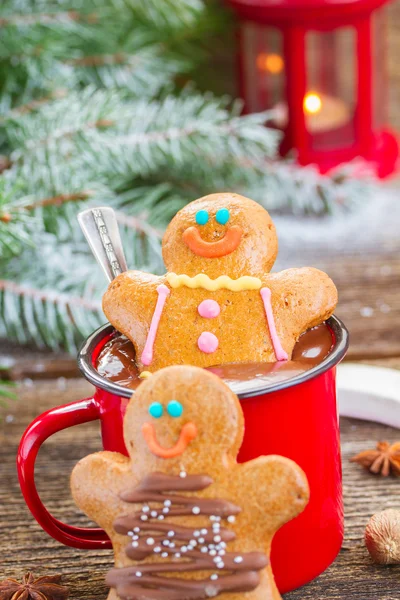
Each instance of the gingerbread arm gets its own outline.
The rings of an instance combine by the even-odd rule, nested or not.
[[[275,317],[278,321],[286,324],[286,329],[292,331],[294,343],[298,339],[299,335],[308,329],[321,323],[331,316],[336,306],[338,300],[336,287],[327,274],[315,268],[307,267],[288,269],[275,274],[268,275],[265,280],[265,285],[271,289],[272,295],[272,306]]]
[[[75,502],[89,518],[93,520],[111,536],[113,529],[113,524],[116,514],[122,514],[126,509],[126,505],[120,498],[120,493],[131,485],[133,477],[129,459],[119,453],[107,452],[101,452],[87,456],[74,467],[71,476],[71,491]]]
[[[238,466],[243,489],[247,490],[247,495],[242,501],[250,504],[259,511],[258,518],[266,530],[273,535],[279,528],[302,512],[308,503],[309,497],[309,488],[306,476],[300,467],[291,460],[280,456],[270,455],[261,457]]]
[[[169,288],[164,283],[165,278],[137,271],[129,271],[121,274],[111,282],[103,298],[103,310],[110,323],[119,331],[131,340],[135,347],[136,355],[143,365],[147,366],[151,364],[153,356],[153,347],[159,323],[166,299],[170,292]]]

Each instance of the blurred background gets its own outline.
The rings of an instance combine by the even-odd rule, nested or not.
[[[76,218],[79,211],[90,206],[111,206],[116,210],[129,266],[159,273],[164,271],[160,250],[162,232],[176,211],[193,199],[218,190],[233,190],[257,200],[273,213],[281,243],[277,268],[307,264],[325,269],[340,288],[339,314],[351,329],[352,341],[349,357],[368,360],[395,359],[400,356],[398,287],[400,275],[398,230],[400,221],[397,183],[400,82],[400,2],[302,0],[2,0],[0,11],[0,363],[4,380],[76,375],[74,356],[82,340],[104,321],[100,302],[106,283],[82,236]]]

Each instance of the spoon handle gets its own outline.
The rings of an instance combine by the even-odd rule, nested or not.
[[[120,235],[118,224],[114,210],[109,207],[100,207],[82,211],[78,215],[78,221],[89,245],[97,261],[102,268],[108,280],[111,281],[122,272],[127,270],[127,266]]]

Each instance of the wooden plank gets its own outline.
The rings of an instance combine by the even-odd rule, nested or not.
[[[108,551],[81,551],[63,546],[45,534],[32,518],[20,494],[15,467],[15,456],[18,443],[23,430],[36,415],[53,406],[89,396],[92,392],[91,386],[82,380],[69,379],[60,389],[56,381],[35,382],[21,385],[19,400],[0,410],[0,462],[1,466],[0,517],[1,578],[10,576],[21,578],[25,571],[31,570],[38,574],[61,572],[64,576],[64,582],[71,588],[71,598],[86,600],[105,599],[107,592],[103,582],[104,574],[112,563],[112,553]],[[314,582],[287,595],[285,600],[398,600],[400,595],[400,566],[382,568],[372,564],[362,542],[364,526],[375,511],[390,507],[400,508],[399,495],[400,479],[374,477],[348,460],[355,453],[373,446],[378,439],[400,440],[400,432],[389,427],[347,419],[342,419],[343,466],[346,521],[346,536],[342,551],[334,564]],[[83,456],[99,449],[101,444],[98,425],[92,423],[70,429],[56,435],[47,442],[39,456],[36,476],[39,490],[45,503],[56,517],[77,525],[87,525],[87,519],[74,506],[69,492],[68,479],[74,464]]]

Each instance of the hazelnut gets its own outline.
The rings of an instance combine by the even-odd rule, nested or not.
[[[365,534],[365,543],[373,561],[378,564],[400,564],[400,510],[391,509],[387,509],[372,516],[366,527]]]

